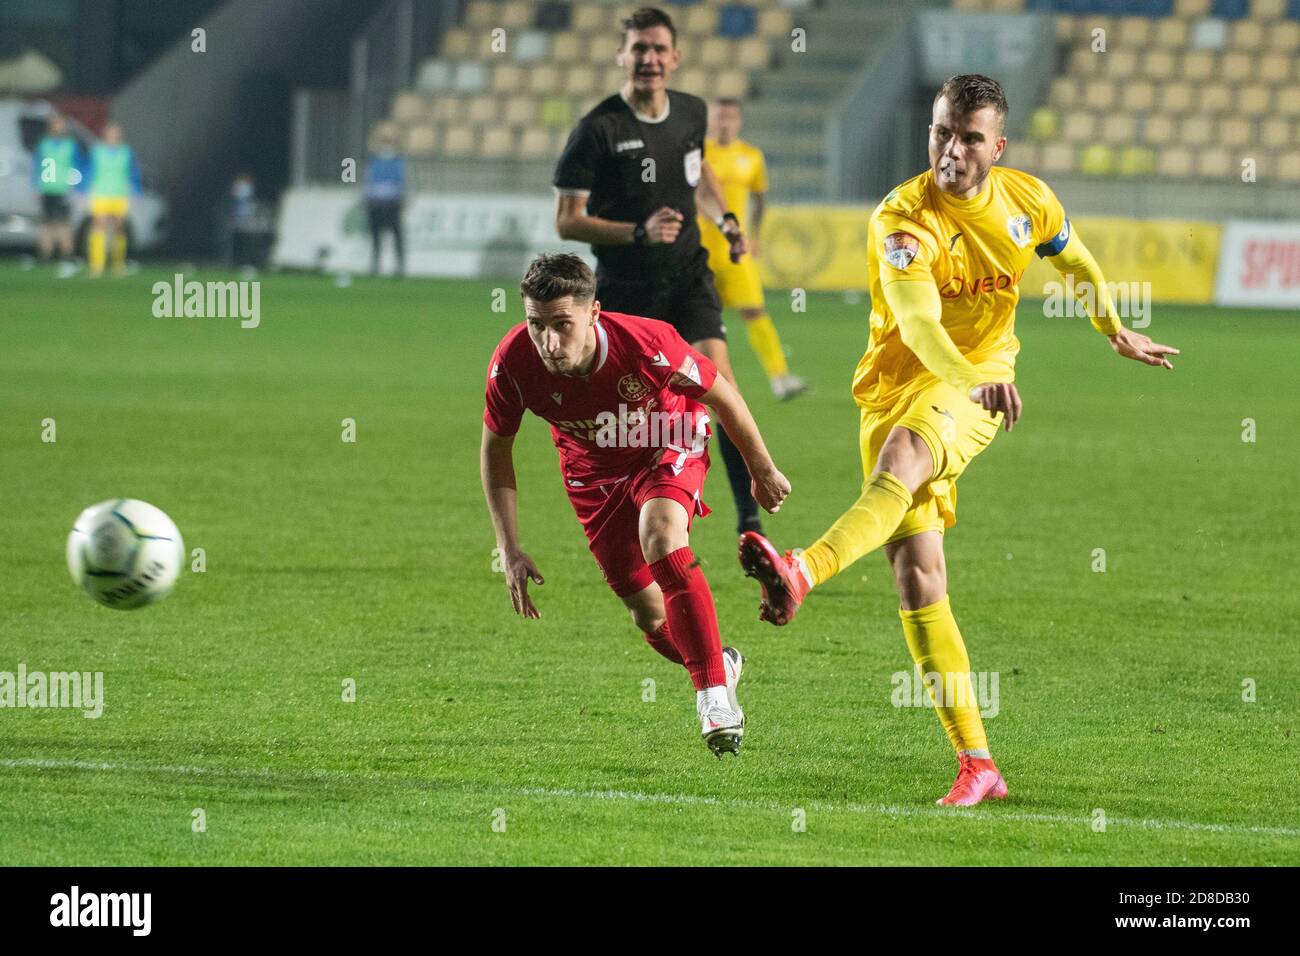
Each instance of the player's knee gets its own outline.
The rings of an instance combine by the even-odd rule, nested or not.
[[[662,608],[638,607],[629,608],[634,625],[644,633],[653,634],[661,628],[666,621],[666,616]]]
[[[897,428],[890,433],[880,453],[873,473],[888,472],[914,492],[933,477],[935,464],[929,446],[916,434],[906,429]]]
[[[919,563],[899,562],[894,565],[894,573],[899,593],[905,607],[914,609],[940,601],[946,592],[946,572],[942,565],[926,562]]]

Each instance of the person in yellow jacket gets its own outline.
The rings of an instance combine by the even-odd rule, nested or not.
[[[777,398],[787,400],[807,390],[806,382],[790,372],[780,338],[766,308],[756,259],[761,256],[760,229],[768,183],[765,159],[762,151],[739,137],[742,121],[740,102],[733,98],[719,98],[710,105],[705,155],[720,184],[728,209],[736,215],[740,229],[747,238],[749,255],[736,262],[731,261],[729,241],[717,225],[703,216],[699,217],[701,241],[709,256],[708,262],[724,309],[738,309],[745,324],[748,340],[769,379],[770,385]]]
[[[1014,362],[1019,346],[1013,327],[1020,280],[1034,255],[1048,259],[1063,275],[1073,275],[1081,301],[1093,301],[1091,323],[1118,355],[1168,370],[1178,350],[1121,326],[1101,271],[1046,183],[1026,173],[994,165],[1005,149],[1006,98],[997,81],[975,74],[949,78],[935,98],[929,137],[929,169],[889,193],[870,218],[868,264],[872,304],[869,345],[854,374],[853,394],[861,415],[860,448],[865,480],[859,499],[812,546],[780,555],[764,537],[749,532],[740,538],[741,566],[762,585],[762,616],[776,625],[788,624],[808,592],[882,545],[896,577],[904,637],[922,675],[939,675],[926,685],[960,764],[957,779],[940,804],[967,806],[1008,794],[1007,786],[992,759],[970,678],[970,660],[949,603],[942,534],[956,522],[956,481],[974,457],[989,445],[1001,425],[1010,432],[1023,407],[1014,383]]]

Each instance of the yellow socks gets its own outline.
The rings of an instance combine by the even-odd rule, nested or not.
[[[888,472],[879,472],[866,483],[859,498],[818,541],[804,551],[802,557],[812,576],[815,586],[823,583],[867,553],[882,546],[897,529],[912,501],[912,496],[904,484]]]
[[[989,758],[988,745],[979,710],[979,705],[969,674],[969,659],[961,635],[951,611],[949,599],[947,595],[938,602],[918,609],[899,612],[906,641],[945,731],[956,752]],[[938,678],[925,678],[934,673]]]
[[[112,262],[115,273],[121,273],[125,268],[127,248],[127,238],[124,229],[119,229],[115,234],[112,246]]]
[[[764,313],[757,318],[745,322],[749,342],[769,379],[788,374],[789,370],[777,331],[768,314]]]
[[[89,232],[87,253],[90,276],[97,276],[102,274],[105,266],[106,258],[106,237],[102,230],[92,226]]]

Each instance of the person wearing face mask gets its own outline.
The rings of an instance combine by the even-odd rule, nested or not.
[[[397,148],[397,130],[388,123],[376,129],[374,147],[368,159],[365,172],[364,191],[372,242],[371,275],[378,275],[383,236],[386,231],[392,233],[396,257],[396,275],[400,277],[405,274],[405,254],[401,219],[406,187],[406,161]]]

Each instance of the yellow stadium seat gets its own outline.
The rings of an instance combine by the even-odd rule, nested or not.
[[[1240,88],[1235,106],[1240,113],[1246,116],[1261,116],[1269,112],[1272,103],[1272,99],[1270,87],[1260,84],[1250,84]]]
[[[680,32],[690,36],[711,36],[717,32],[718,26],[718,8],[710,4],[701,3],[686,9],[685,15],[677,14],[673,17]]]
[[[721,37],[707,37],[698,46],[698,55],[692,58],[694,65],[713,69],[717,69],[729,65],[733,59],[732,41]]]
[[[748,92],[748,75],[744,70],[727,69],[719,72],[715,80],[715,90],[716,96],[743,99]]]
[[[477,140],[476,131],[471,127],[463,125],[455,125],[447,128],[444,133],[442,150],[444,155],[455,157],[462,157],[471,155],[477,147]]]
[[[1080,103],[1079,82],[1072,77],[1056,77],[1051,82],[1049,90],[1048,102],[1059,109],[1069,109]]]
[[[1232,116],[1221,121],[1219,125],[1219,141],[1222,146],[1230,148],[1238,148],[1250,145],[1254,142],[1254,124],[1251,120]]]
[[[1075,42],[1076,38],[1082,35],[1082,18],[1076,17],[1069,14],[1057,14],[1054,18],[1054,27],[1056,39],[1061,43],[1070,44]]]
[[[698,68],[684,68],[675,73],[673,79],[674,87],[691,94],[707,98],[712,95],[711,82],[712,72]]]
[[[1265,54],[1259,59],[1258,76],[1259,80],[1271,83],[1281,83],[1287,79],[1291,70],[1291,62],[1289,56],[1279,53],[1271,52]]]
[[[1141,112],[1149,110],[1155,105],[1155,86],[1151,83],[1141,80],[1134,80],[1124,85],[1122,92],[1122,105],[1124,109],[1136,112]]]
[[[1300,116],[1300,85],[1294,84],[1289,86],[1279,87],[1277,93],[1277,111],[1280,115],[1293,117]]]
[[[1060,136],[1060,122],[1058,114],[1053,110],[1047,107],[1038,107],[1031,115],[1029,122],[1028,134],[1031,141],[1038,142],[1049,142],[1054,141]]]
[[[569,64],[582,61],[582,46],[578,34],[574,33],[557,33],[552,38],[549,57],[551,62],[562,65]]]
[[[1282,182],[1291,183],[1300,182],[1300,151],[1291,150],[1278,154],[1274,163],[1277,178]]]
[[[1264,145],[1271,148],[1287,146],[1293,141],[1293,125],[1290,120],[1279,118],[1271,118],[1263,121],[1261,125],[1261,140]]]
[[[1106,116],[1101,125],[1101,139],[1108,144],[1118,146],[1130,144],[1135,139],[1137,123],[1133,114],[1120,112]]]
[[[1084,91],[1084,103],[1088,108],[1096,110],[1109,110],[1114,106],[1117,94],[1117,85],[1114,81],[1100,78],[1093,78],[1086,85]]]
[[[1294,51],[1300,47],[1300,21],[1290,20],[1281,20],[1273,23],[1270,27],[1267,42],[1268,49],[1288,53],[1294,55]]]
[[[770,65],[771,55],[767,42],[763,39],[758,37],[748,37],[738,42],[738,54],[736,62],[739,66],[747,70],[758,70],[765,69]]]
[[[1226,177],[1232,172],[1234,165],[1234,160],[1229,151],[1220,147],[1216,147],[1198,152],[1196,160],[1196,170],[1198,175],[1205,178],[1221,179]]]
[[[484,130],[479,145],[479,155],[485,158],[504,158],[514,155],[516,139],[514,130],[508,127],[493,126]]]
[[[1097,127],[1096,117],[1089,113],[1077,112],[1066,115],[1063,126],[1063,140],[1072,144],[1080,144],[1092,142],[1096,139]]]
[[[409,156],[422,157],[431,155],[436,152],[438,144],[437,130],[433,126],[425,125],[415,125],[406,130],[404,149]]]
[[[418,121],[423,118],[425,111],[424,98],[415,93],[405,92],[397,95],[394,100],[392,111],[392,118],[400,123],[407,124]]]
[[[494,26],[500,26],[510,30],[516,30],[531,26],[533,15],[530,4],[516,0],[500,4],[497,20]]]
[[[518,143],[517,154],[521,159],[534,159],[553,158],[556,154],[552,152],[551,146],[552,138],[550,131],[539,127],[530,127],[523,130]]]
[[[1180,16],[1191,17],[1197,17],[1204,16],[1209,13],[1211,0],[1175,0],[1175,13]]]
[[[1190,150],[1180,147],[1167,147],[1158,153],[1156,169],[1159,176],[1170,178],[1188,178],[1193,172],[1193,156]]]
[[[999,160],[999,164],[1017,169],[1031,171],[1039,168],[1041,147],[1037,144],[1020,141],[1009,143],[1003,157]]]
[[[617,92],[622,86],[626,79],[626,73],[623,68],[615,65],[602,70],[600,88],[605,91],[608,95]]]
[[[1149,149],[1141,147],[1131,146],[1121,151],[1118,159],[1117,170],[1121,176],[1132,177],[1149,176],[1155,171],[1155,152]]]
[[[1212,76],[1214,65],[1214,55],[1206,51],[1192,51],[1185,54],[1182,59],[1181,74],[1184,79],[1195,81],[1206,81]]]
[[[1144,118],[1142,137],[1145,142],[1155,145],[1162,146],[1171,143],[1174,138],[1174,120],[1169,116],[1162,113],[1151,113]]]
[[[1257,19],[1242,19],[1232,23],[1230,29],[1230,45],[1237,50],[1255,51],[1263,47],[1264,43],[1265,31],[1263,23]]]
[[[1044,144],[1040,156],[1040,165],[1044,174],[1067,174],[1074,171],[1074,150],[1070,145],[1063,143]]]
[[[494,92],[505,94],[511,94],[525,90],[529,88],[524,67],[509,63],[497,63],[493,70],[491,88]]]
[[[1135,75],[1138,64],[1138,52],[1128,49],[1109,49],[1105,57],[1106,72],[1109,77],[1119,80],[1127,79]]]
[[[1022,12],[1024,8],[1024,0],[992,0],[991,11],[999,13],[1003,13]]]
[[[604,33],[596,33],[587,37],[585,54],[578,60],[597,65],[610,64],[617,65],[618,48],[619,46],[617,38],[613,35]]]
[[[792,12],[785,9],[775,8],[760,11],[758,16],[757,31],[760,36],[770,39],[789,39],[790,33],[794,25]]]
[[[1157,20],[1155,39],[1156,46],[1167,50],[1182,50],[1189,44],[1190,26],[1187,20],[1175,17]]]
[[[561,84],[562,90],[569,95],[578,96],[588,96],[596,90],[599,77],[598,71],[594,67],[585,65],[573,65],[567,68]]]
[[[1114,154],[1111,148],[1099,143],[1094,143],[1083,148],[1079,155],[1079,171],[1084,174],[1101,176],[1110,175],[1114,168]]]
[[[1080,77],[1090,77],[1099,71],[1101,61],[1105,54],[1096,53],[1087,47],[1082,48],[1076,48],[1071,52],[1069,60],[1069,72]]]
[[[1251,7],[1251,15],[1257,18],[1267,20],[1280,18],[1285,15],[1287,0],[1252,0]]]
[[[1194,94],[1192,86],[1185,82],[1178,81],[1164,84],[1161,88],[1159,98],[1160,110],[1166,113],[1177,114],[1188,112],[1193,108]]]
[[[485,125],[494,121],[499,114],[500,102],[497,96],[490,94],[480,94],[469,98],[464,121],[471,125]]]
[[[497,4],[488,0],[473,0],[468,6],[465,12],[465,22],[467,26],[477,28],[489,28],[500,25]]]
[[[504,122],[509,125],[518,127],[523,126],[531,126],[537,118],[538,108],[537,102],[533,97],[526,95],[515,95],[506,99],[503,115]]]
[[[1215,82],[1202,85],[1197,92],[1199,110],[1217,113],[1225,112],[1233,106],[1233,89],[1224,83]]]
[[[444,124],[454,124],[462,122],[464,118],[465,102],[463,98],[455,96],[439,96],[434,100],[430,115],[431,120]]]
[[[540,121],[544,126],[554,128],[566,128],[572,125],[575,118],[573,114],[572,103],[566,96],[549,96],[541,102]]]
[[[1154,38],[1154,21],[1150,18],[1142,16],[1126,16],[1119,19],[1114,32],[1119,45],[1125,49],[1146,53]]]
[[[536,64],[527,73],[526,88],[537,94],[547,94],[560,92],[560,84],[561,76],[558,68],[548,64]]]
[[[1149,52],[1142,58],[1141,65],[1146,76],[1153,80],[1166,80],[1174,77],[1177,63],[1175,55],[1172,51],[1157,49]]]
[[[1257,59],[1253,56],[1244,52],[1236,51],[1231,51],[1223,54],[1220,63],[1219,75],[1223,80],[1231,82],[1239,82],[1250,78],[1253,74]]]
[[[1192,115],[1183,118],[1180,124],[1178,139],[1182,145],[1194,147],[1203,147],[1211,143],[1213,130],[1212,122],[1208,117],[1200,115]]]
[[[451,58],[465,58],[471,55],[475,48],[475,39],[476,35],[472,35],[467,29],[450,29],[444,34],[441,51],[441,55]]]

